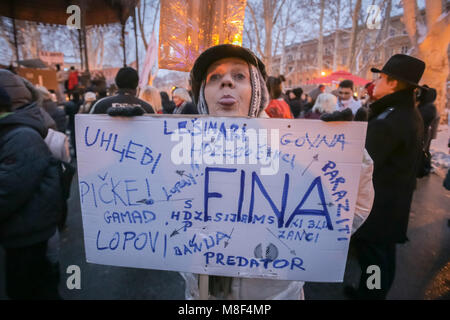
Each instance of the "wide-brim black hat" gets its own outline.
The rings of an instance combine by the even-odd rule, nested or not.
[[[424,72],[426,64],[423,61],[408,55],[400,54],[396,54],[389,59],[386,63],[381,70],[375,68],[371,68],[372,73],[383,73],[387,75],[391,76],[396,79],[403,81],[415,87],[421,88],[426,90],[426,88],[419,85],[420,80]]]
[[[190,74],[191,86],[195,101],[196,103],[198,99],[200,87],[202,82],[206,76],[206,72],[210,65],[219,60],[232,57],[236,58],[240,58],[258,68],[265,80],[267,79],[267,75],[264,64],[251,50],[237,45],[229,44],[221,44],[209,48],[202,53],[200,55],[196,60]]]

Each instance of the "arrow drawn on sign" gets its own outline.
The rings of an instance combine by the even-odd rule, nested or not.
[[[319,154],[317,154],[313,156],[313,160],[311,160],[311,162],[309,164],[304,170],[302,174],[303,177],[304,174],[312,164],[313,162],[318,161],[318,158]]]
[[[175,236],[175,235],[179,234],[179,231],[182,231],[180,230],[185,229],[186,232],[186,229],[192,226],[192,222],[190,221],[184,221],[184,226],[180,227],[182,228],[176,229],[174,230],[170,236],[171,237]]]
[[[181,177],[185,177],[191,179],[192,177],[188,175],[186,175],[184,170],[176,170],[176,173]]]
[[[283,245],[287,247],[291,254],[295,255],[294,256],[296,255],[295,250],[292,249],[285,243],[280,239],[268,228],[266,228],[274,237],[280,241]]]
[[[154,201],[153,199],[143,199],[138,201],[137,202],[137,203],[141,203],[149,205],[151,205],[155,202]]]
[[[137,201],[137,203],[141,203],[149,205],[153,205],[156,202],[163,202],[176,201],[180,201],[193,200],[193,198],[185,198],[181,199],[176,199],[158,200],[148,199],[144,199]]]
[[[230,241],[225,241],[224,244],[224,248],[226,248],[228,246],[229,242]],[[231,236],[234,230],[234,226],[229,236],[229,239],[228,240],[232,239],[231,238]]]

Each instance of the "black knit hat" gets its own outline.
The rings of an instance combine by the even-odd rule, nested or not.
[[[372,73],[383,73],[394,78],[405,82],[415,87],[425,88],[418,85],[419,82],[424,72],[426,64],[423,61],[408,55],[400,54],[396,54],[391,57],[386,63],[381,70],[375,68],[371,68]]]
[[[207,70],[210,65],[219,60],[233,57],[242,59],[249,63],[254,65],[258,68],[265,80],[267,79],[267,76],[264,63],[250,50],[243,47],[231,44],[221,44],[209,48],[202,53],[196,60],[190,74],[190,80],[195,102],[198,101],[200,86],[206,75]]]
[[[136,70],[130,67],[122,67],[118,72],[115,78],[115,82],[118,88],[121,89],[136,89],[138,85],[139,81],[139,79],[138,74]]]

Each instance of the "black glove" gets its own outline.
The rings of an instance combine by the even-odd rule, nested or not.
[[[144,114],[144,110],[140,107],[138,106],[134,106],[136,107],[111,107],[107,109],[107,114],[111,116],[134,117],[132,116],[141,116]]]
[[[352,109],[348,108],[342,111],[336,111],[332,113],[326,113],[321,115],[320,119],[327,122],[334,121],[352,121],[353,119]]]

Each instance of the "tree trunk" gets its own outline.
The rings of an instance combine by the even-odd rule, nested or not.
[[[268,74],[271,74],[272,49],[272,35],[273,23],[272,25],[273,17],[273,13],[274,9],[272,5],[273,4],[271,0],[264,0],[263,4],[264,10],[265,37],[264,54],[264,62]]]
[[[290,20],[291,11],[292,5],[292,1],[290,1],[289,4],[287,11],[285,23],[284,27],[282,30],[283,33],[282,38],[282,53],[280,63],[280,75],[284,75],[285,69],[284,70],[285,64],[285,56],[286,50],[285,52],[286,41],[286,37],[289,24]]]
[[[146,40],[145,35],[143,20],[145,20],[145,8],[146,4],[145,0],[143,1],[143,14],[141,15],[141,1],[138,2],[138,5],[136,9],[138,13],[138,24],[140,29],[141,35],[145,49],[145,53],[147,50],[148,45]],[[142,15],[144,15],[143,19],[142,16]]]
[[[383,28],[384,27],[382,35],[382,39],[384,40],[385,39],[389,36],[390,18],[392,7],[392,0],[388,0],[388,2],[385,14],[384,24]],[[381,51],[381,61],[384,62],[386,61],[388,57],[386,57],[386,52],[385,48],[382,48]]]
[[[415,23],[417,19],[415,9],[413,10],[409,1],[403,1],[404,9],[405,26],[410,37],[416,43],[415,50],[415,55],[426,63],[426,68],[421,80],[421,84],[426,84],[431,87],[436,89],[437,93],[436,105],[442,120],[445,116],[446,98],[447,92],[446,88],[449,69],[447,49],[450,42],[450,12],[442,14],[442,5],[440,1],[433,1],[427,0],[426,4],[427,20],[427,25],[428,31],[423,41],[418,35],[417,27]]]
[[[354,72],[355,60],[356,37],[357,31],[358,18],[361,8],[362,2],[361,0],[357,0],[356,3],[355,8],[353,12],[352,25],[351,35],[350,42],[349,52],[348,57],[349,55],[348,67],[350,71],[350,72]]]
[[[320,28],[319,33],[318,52],[317,51],[318,61],[318,77],[320,77],[323,69],[323,22],[325,6],[325,2],[326,1],[322,0],[320,2],[320,17],[319,24]]]
[[[338,53],[339,37],[340,17],[341,0],[337,0],[337,5],[336,3],[337,9],[336,15],[337,13],[336,22],[336,26],[334,42],[333,62],[333,71],[334,73],[337,69],[337,59]]]

